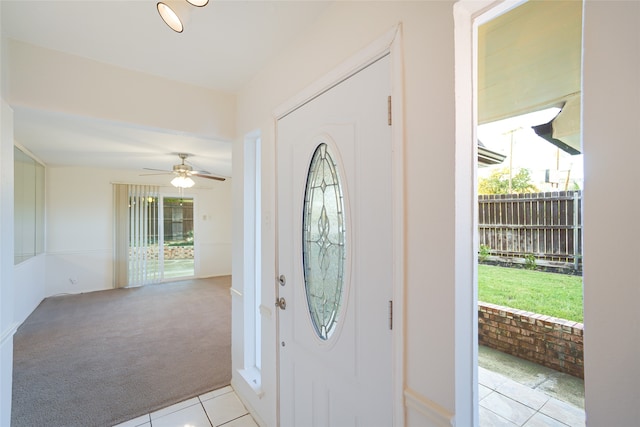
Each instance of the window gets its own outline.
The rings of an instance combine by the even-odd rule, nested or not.
[[[15,146],[14,149],[14,264],[18,264],[28,259],[44,252],[44,166]]]
[[[341,304],[344,281],[345,247],[346,236],[342,186],[337,166],[330,153],[326,144],[320,144],[314,153],[308,173],[304,203],[302,241],[305,289],[309,310],[314,328],[321,339],[326,340],[330,337],[338,320],[338,315]]]
[[[261,278],[262,272],[261,233],[262,210],[261,199],[261,138],[257,135],[245,138],[244,153],[244,169],[245,173],[244,190],[244,197],[245,215],[243,222],[245,240],[244,247],[244,282],[243,286],[245,327],[244,332],[244,368],[240,373],[255,390],[260,390],[261,384],[261,351],[262,347],[261,334]]]

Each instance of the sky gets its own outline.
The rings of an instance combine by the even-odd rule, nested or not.
[[[571,181],[575,181],[582,189],[583,175],[583,155],[571,155],[559,149],[554,145],[536,135],[531,126],[547,123],[553,119],[559,112],[560,108],[551,108],[540,111],[478,126],[478,137],[487,149],[507,155],[502,164],[490,167],[478,168],[479,179],[488,176],[493,170],[498,169],[508,168],[510,163],[510,156],[512,166],[516,171],[521,168],[530,169],[535,183],[541,190],[550,191],[552,187],[544,185],[546,169],[551,170],[551,176],[560,181],[559,190],[564,190],[564,186],[568,173],[570,182],[568,189],[574,189]]]

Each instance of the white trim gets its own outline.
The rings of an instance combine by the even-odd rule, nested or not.
[[[455,349],[455,421],[457,425],[477,426],[479,422],[477,353],[477,265],[476,252],[478,243],[477,238],[477,197],[475,185],[476,180],[477,138],[476,132],[477,124],[477,26],[490,20],[524,2],[524,0],[461,0],[454,5],[455,87],[455,282],[455,326],[454,333]]]
[[[404,154],[405,137],[404,132],[404,68],[402,47],[402,24],[398,23],[380,37],[358,52],[321,78],[274,110],[275,149],[277,154],[278,137],[277,132],[277,121],[290,113],[386,55],[390,55],[391,63],[391,87],[393,123],[392,130],[392,153],[393,245],[393,291],[395,317],[392,338],[392,388],[393,400],[392,405],[393,425],[405,425],[405,413],[403,392],[405,383],[404,349],[405,345],[405,315],[404,311],[406,262],[404,254],[405,232],[404,167],[405,163]],[[276,417],[280,423],[280,362],[278,349],[276,357],[277,402]],[[275,225],[276,273],[278,270],[278,228],[275,220]],[[276,313],[276,346],[279,341],[279,317]],[[278,170],[276,154],[275,170]],[[277,200],[277,184],[275,194]],[[277,203],[275,215],[277,219]]]
[[[442,406],[411,389],[406,389],[404,393],[407,407],[417,411],[437,426],[446,427],[450,427],[456,425],[454,414],[450,412]]]
[[[240,382],[235,379],[237,378],[233,376],[230,384],[237,396],[242,402],[252,417],[260,427],[264,427],[268,425],[261,418],[258,413],[248,400],[245,398],[244,394],[237,391],[240,389],[244,389],[244,385]],[[244,382],[248,385],[248,383]]]
[[[387,54],[391,51],[391,47],[399,31],[400,23],[388,31],[382,36],[345,61],[330,72],[287,101],[282,104],[274,110],[274,116],[277,121],[316,97],[358,72]]]
[[[392,345],[393,417],[394,425],[405,425],[405,415],[403,393],[405,382],[404,367],[406,315],[405,310],[405,277],[406,267],[405,244],[405,214],[406,210],[404,197],[406,185],[404,177],[405,164],[404,81],[404,66],[402,26],[400,23],[395,30],[395,36],[390,44],[392,115],[392,211],[393,247],[392,251],[393,309],[394,316],[393,323]]]
[[[8,342],[15,334],[17,330],[20,325],[20,323],[16,322],[14,322],[9,328],[2,332],[2,334],[0,340],[0,346],[4,346],[6,342]]]
[[[236,296],[243,297],[243,293],[232,287],[231,289],[230,287],[230,292],[231,296]]]
[[[14,141],[14,146],[16,147],[25,154],[27,155],[46,169],[47,165],[37,156],[22,144],[16,141]]]
[[[264,317],[270,318],[272,317],[272,313],[271,309],[263,304],[260,304],[259,308],[261,316]]]
[[[57,256],[62,255],[62,256],[67,255],[75,255],[98,254],[107,253],[111,254],[113,250],[109,249],[90,249],[79,251],[80,250],[68,251],[59,251],[47,252],[40,255],[50,256],[55,255]]]
[[[477,331],[477,314],[473,313],[473,303],[477,298],[474,257],[473,257],[475,234],[473,230],[474,220],[472,216],[473,206],[475,159],[473,155],[475,144],[476,103],[474,93],[476,81],[475,58],[475,32],[473,11],[486,7],[490,2],[463,1],[454,5],[455,75],[455,112],[456,116],[455,143],[455,298],[454,304],[456,313],[454,332],[455,352],[454,361],[455,377],[454,392],[456,419],[458,425],[477,426],[479,421],[477,366]]]
[[[246,384],[250,387],[259,399],[262,399],[265,393],[261,385],[261,372],[254,366],[246,369],[238,369],[237,372],[244,380]]]

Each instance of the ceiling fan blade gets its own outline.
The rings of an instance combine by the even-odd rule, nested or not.
[[[226,178],[214,176],[212,175],[205,175],[193,173],[192,175],[195,176],[208,179],[216,180],[221,181],[225,181],[226,179]]]
[[[184,160],[184,162],[192,168],[191,173],[197,175],[197,174],[208,175],[212,175],[211,172],[201,168],[197,165],[190,161]]]
[[[148,173],[138,175],[140,176],[148,176],[165,175],[170,175],[174,173],[172,172],[162,172],[160,173]]]
[[[145,170],[156,171],[169,173],[173,173],[173,171],[160,169],[150,168],[142,168]]]

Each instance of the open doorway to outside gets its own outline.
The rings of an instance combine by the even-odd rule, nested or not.
[[[181,195],[161,195],[157,186],[151,186],[127,184],[115,184],[116,226],[115,251],[116,261],[114,271],[117,287],[141,286],[179,278],[187,278],[195,276],[195,261],[194,240],[196,239],[194,223],[194,197]]]
[[[582,290],[582,160],[580,111],[581,93],[581,42],[582,2],[542,2],[530,1],[480,23],[477,28],[477,181],[478,202],[476,224],[478,232],[478,260],[476,289],[478,294],[478,368],[480,425],[584,425]]]
[[[194,276],[195,268],[194,259],[194,201],[193,197],[162,197],[163,226],[162,228],[163,266],[162,270],[164,279],[169,279]]]

